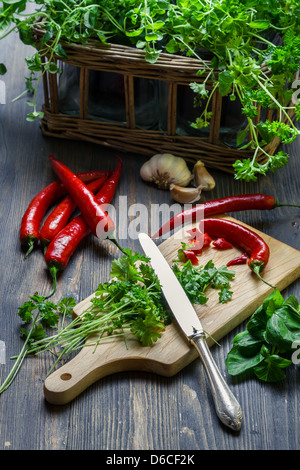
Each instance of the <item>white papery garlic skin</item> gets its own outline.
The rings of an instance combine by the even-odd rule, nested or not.
[[[183,187],[188,185],[193,176],[184,159],[168,153],[164,153],[162,154],[156,154],[143,164],[140,170],[140,175],[143,180],[146,181],[155,183],[160,189],[169,189],[171,184],[176,184]]]
[[[183,187],[176,185],[172,184],[170,187],[170,192],[174,200],[180,203],[193,203],[197,201],[201,198],[201,194],[202,190],[201,186],[197,187],[198,188],[188,187]]]
[[[196,187],[201,186],[203,191],[209,191],[215,188],[215,181],[211,174],[209,173],[205,167],[204,163],[200,160],[198,160],[193,169],[194,179],[195,185],[198,186]]]

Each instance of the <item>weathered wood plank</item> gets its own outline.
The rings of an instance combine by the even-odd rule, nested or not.
[[[62,407],[48,405],[43,398],[43,384],[53,359],[47,355],[27,359],[13,384],[0,398],[0,449],[55,450],[123,449],[131,450],[148,449],[155,450],[202,449],[211,450],[298,449],[300,428],[299,409],[299,375],[297,367],[289,369],[286,382],[273,385],[264,385],[254,380],[244,381],[228,377],[224,361],[232,339],[243,328],[243,324],[221,340],[221,347],[213,346],[212,352],[220,368],[240,402],[244,411],[244,424],[238,437],[224,430],[212,411],[213,407],[206,383],[205,373],[200,361],[195,361],[174,377],[166,378],[144,372],[126,372],[107,377],[92,386],[73,402]],[[18,234],[21,217],[31,198],[55,177],[46,158],[51,151],[77,172],[93,168],[113,168],[115,152],[92,144],[43,138],[38,123],[29,123],[24,120],[28,109],[24,98],[12,105],[11,100],[23,90],[26,67],[21,58],[31,54],[32,49],[20,45],[18,38],[14,35],[1,43],[1,52],[8,67],[8,74],[3,77],[7,91],[7,105],[0,105],[0,181],[1,185],[0,228],[1,233],[0,338],[6,344],[6,364],[0,364],[0,383],[4,379],[12,364],[9,357],[19,351],[23,343],[19,336],[20,322],[16,309],[37,290],[41,294],[49,292],[51,284],[45,268],[42,252],[38,249],[24,262],[18,239]],[[111,259],[117,254],[115,249],[104,244],[100,246],[91,236],[81,244],[59,280],[54,302],[67,295],[72,295],[78,301],[88,296],[99,283],[108,277]],[[211,197],[258,191],[275,194],[279,201],[296,203],[300,201],[298,178],[300,167],[299,140],[288,147],[291,157],[288,166],[251,184],[234,181],[230,175],[214,172],[217,183]],[[234,215],[243,221],[295,248],[300,249],[300,214],[298,209],[281,208],[265,213],[255,211]],[[124,158],[124,169],[117,196],[126,196],[129,207],[133,202],[161,204],[171,202],[168,193],[143,184],[139,177],[139,168],[145,157],[128,153]],[[286,296],[292,294],[300,297],[300,289],[297,281],[282,293]],[[123,245],[138,250],[137,240],[123,239]],[[41,89],[37,100],[43,101]]]

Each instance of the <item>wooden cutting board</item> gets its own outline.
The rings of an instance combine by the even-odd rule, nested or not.
[[[129,337],[127,341],[127,349],[123,339],[114,338],[102,340],[95,350],[93,346],[82,348],[77,356],[48,376],[44,384],[44,394],[47,401],[53,404],[65,404],[71,401],[92,384],[105,376],[119,372],[133,370],[146,371],[166,376],[172,376],[198,357],[195,349],[188,342],[174,322],[167,326],[161,338],[151,347],[144,347],[133,337]],[[236,275],[231,284],[234,294],[232,299],[226,304],[219,304],[218,299],[218,293],[212,289],[209,294],[209,299],[206,305],[196,306],[196,310],[201,320],[205,331],[216,340],[220,339],[252,314],[267,296],[271,293],[272,289],[254,275],[246,265],[240,265],[229,268],[235,271]],[[270,259],[264,274],[265,279],[280,290],[285,288],[300,276],[300,252],[281,242],[250,227],[264,238],[270,249]],[[177,251],[181,246],[181,240],[186,239],[185,232],[194,226],[190,224],[160,244],[159,248],[170,264],[177,256]],[[241,253],[236,247],[222,252],[210,247],[202,252],[200,265],[212,259],[216,267],[220,267]],[[74,316],[80,315],[89,304],[93,294],[74,307]],[[230,220],[237,220],[227,216],[221,216]],[[213,341],[208,338],[208,345],[212,345]]]

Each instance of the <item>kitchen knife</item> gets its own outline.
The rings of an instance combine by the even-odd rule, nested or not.
[[[216,365],[206,341],[206,336],[200,321],[192,304],[168,263],[153,240],[146,233],[139,233],[139,240],[145,254],[150,260],[152,266],[160,282],[164,296],[176,320],[189,342],[191,342],[197,350],[205,368],[211,388],[213,399],[218,417],[225,425],[234,430],[240,430],[242,419],[242,413],[240,405],[228,386]]]

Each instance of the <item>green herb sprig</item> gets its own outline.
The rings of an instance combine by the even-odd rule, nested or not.
[[[126,344],[128,334],[133,334],[143,346],[150,346],[158,340],[170,320],[170,315],[166,308],[158,279],[149,263],[149,259],[130,250],[124,249],[124,257],[113,260],[111,268],[111,280],[98,286],[95,292],[95,296],[91,299],[91,305],[80,315],[63,328],[59,329],[54,335],[40,338],[31,342],[27,354],[36,354],[46,351],[54,352],[58,350],[60,351],[51,369],[64,357],[87,345],[96,347],[103,338],[107,337],[111,338],[122,336]],[[60,305],[60,310],[64,312],[64,308]]]
[[[205,266],[194,266],[189,260],[181,265],[175,263],[172,265],[172,269],[180,283],[184,289],[191,302],[195,304],[205,304],[208,300],[208,296],[206,292],[209,287],[220,291],[218,294],[220,303],[225,303],[232,298],[233,293],[230,289],[230,282],[235,276],[235,272],[228,269],[225,265],[217,268],[211,260],[207,262]]]
[[[11,384],[15,378],[25,358],[29,353],[31,346],[34,342],[39,341],[47,336],[47,328],[52,328],[57,327],[61,313],[62,317],[61,327],[63,327],[66,317],[70,317],[72,314],[72,310],[75,305],[75,299],[68,297],[62,299],[58,305],[46,300],[46,298],[35,293],[34,295],[29,297],[29,301],[26,301],[18,310],[18,314],[24,323],[24,326],[21,327],[21,334],[25,340],[22,348],[16,359],[14,364],[10,372],[4,381],[0,386],[0,394],[6,390]]]
[[[300,343],[300,307],[298,301],[294,296],[290,296],[285,300],[278,290],[275,288],[271,295],[267,297],[261,306],[254,312],[246,326],[245,330],[237,335],[233,340],[233,345],[226,358],[226,366],[229,374],[236,376],[249,377],[250,374],[264,382],[277,382],[285,379],[285,369],[293,363],[292,357]]]

